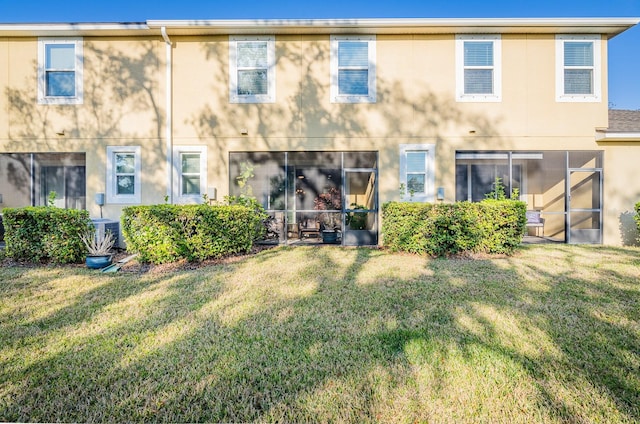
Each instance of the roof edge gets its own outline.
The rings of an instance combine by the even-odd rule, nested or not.
[[[617,141],[636,142],[640,142],[640,132],[614,132],[600,131],[596,130],[596,141],[600,142],[613,141]]]
[[[149,35],[164,27],[175,34],[209,34],[306,33],[372,32],[381,33],[418,33],[431,34],[477,32],[500,33],[600,33],[612,37],[640,23],[640,17],[609,17],[607,18],[392,18],[338,19],[281,19],[249,20],[149,20],[145,22],[105,23],[52,23],[0,24],[0,36],[45,36],[68,35]]]
[[[463,32],[526,33],[530,32],[539,33],[600,33],[612,37],[640,23],[640,18],[634,17],[609,18],[384,18],[362,19],[303,19],[231,20],[150,20],[146,23],[152,28],[164,27],[178,34],[199,33],[256,33],[263,32],[274,33],[287,32],[332,33],[351,30],[357,32],[367,31],[379,33],[417,33],[434,34]]]
[[[634,25],[640,22],[640,17],[613,17],[583,18],[577,17],[575,18],[381,18],[327,19],[254,19],[206,20],[150,20],[146,22],[150,27],[163,26],[171,27],[180,26],[226,26],[230,25],[241,26],[251,25],[258,26],[315,26],[338,25],[365,26],[464,26],[468,25],[487,26],[553,26],[562,25],[599,26],[604,24],[623,25]]]
[[[120,35],[132,35],[151,30],[146,22],[108,23],[90,23],[32,23],[0,24],[0,36],[60,36],[113,34]]]

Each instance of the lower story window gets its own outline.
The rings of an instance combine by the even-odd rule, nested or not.
[[[176,201],[182,203],[200,203],[206,191],[207,172],[206,161],[206,147],[202,146],[176,146],[174,149],[174,195],[176,195]]]
[[[407,184],[407,190],[412,193],[422,195],[426,195],[426,184],[427,168],[426,164],[427,156],[427,152],[423,151],[409,151],[406,153],[407,165],[407,170],[406,174]]]
[[[201,182],[200,153],[181,153],[181,195],[201,195]]]
[[[434,179],[434,162],[435,145],[427,144],[402,144],[400,148],[400,189],[404,194],[405,198],[417,201],[432,201],[434,197],[433,195]]]
[[[107,146],[107,175],[106,194],[108,203],[120,203],[129,204],[141,202],[141,184],[140,180],[141,168],[141,150],[140,146]]]

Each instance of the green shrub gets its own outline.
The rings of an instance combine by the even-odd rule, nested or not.
[[[73,263],[82,262],[86,255],[86,250],[80,236],[86,232],[90,223],[88,211],[40,206],[42,207],[7,208],[3,209],[3,219],[5,230],[6,256],[18,260],[34,262]]]
[[[635,212],[634,219],[636,223],[638,231],[638,236],[637,240],[640,244],[640,202],[639,202],[635,204]]]
[[[526,223],[526,206],[525,202],[506,200],[486,200],[478,203],[460,202],[449,204],[441,204],[390,202],[383,205],[383,225],[384,245],[394,251],[403,251],[434,256],[444,256],[466,252],[504,253],[511,254],[521,242]]]
[[[484,200],[478,204],[480,208],[481,219],[479,223],[482,229],[482,237],[476,250],[482,252],[493,253],[512,254],[521,243],[526,227],[526,216],[527,204],[521,201],[505,200],[506,201]]]
[[[236,253],[250,251],[254,241],[264,235],[264,212],[251,207],[236,204],[232,205],[165,205],[160,205],[128,207],[124,209],[122,219],[123,234],[126,241],[128,250],[139,253],[139,260],[156,264],[170,262],[183,258],[193,262],[211,258],[217,258]]]

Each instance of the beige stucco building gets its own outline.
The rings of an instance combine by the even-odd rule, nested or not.
[[[445,202],[483,199],[499,178],[508,194],[515,193],[545,220],[537,235],[572,243],[626,244],[634,241],[633,206],[640,198],[640,167],[636,166],[640,143],[640,123],[625,133],[610,127],[607,86],[607,47],[613,37],[638,23],[638,19],[606,18],[598,19],[413,19],[245,21],[151,21],[133,24],[0,24],[0,208],[47,204],[50,192],[54,192],[56,206],[88,209],[92,216],[118,220],[125,205],[220,201],[228,194],[253,194],[274,217],[281,242],[317,239],[323,230],[338,230],[338,240],[345,244],[379,244],[381,204],[394,200]]]

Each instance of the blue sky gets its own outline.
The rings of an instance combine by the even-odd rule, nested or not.
[[[153,19],[256,19],[331,18],[358,18],[469,17],[640,17],[640,0],[540,0],[530,1],[506,0],[492,1],[464,0],[388,0],[384,1],[366,0],[326,0],[311,2],[302,0],[272,1],[245,0],[241,2],[208,0],[111,0],[107,1],[67,0],[63,1],[39,0],[0,0],[0,23],[97,22],[140,22]],[[613,39],[609,45],[609,102],[612,107],[627,109],[640,109],[640,26],[636,26]]]

